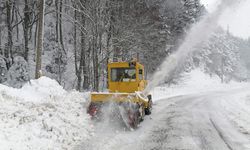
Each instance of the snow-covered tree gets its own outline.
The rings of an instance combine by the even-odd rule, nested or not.
[[[235,37],[226,32],[219,28],[213,35],[208,42],[207,42],[197,46],[197,50],[194,55],[193,55],[191,64],[195,67],[199,67],[203,69],[203,70],[211,75],[216,75],[220,77],[222,83],[223,82],[227,82],[234,78],[236,80],[245,78],[246,76],[244,69],[244,67],[241,62],[240,59],[240,53],[239,42],[238,38]],[[243,72],[239,73],[240,69]]]
[[[7,79],[6,84],[14,87],[20,87],[30,79],[29,76],[28,64],[23,57],[19,56],[17,56],[14,58],[14,62],[13,64],[9,70],[7,75]]]
[[[100,88],[105,89],[106,85],[107,71],[106,71],[108,60],[116,57],[125,60],[131,60],[131,57],[136,57],[138,52],[140,60],[146,67],[148,73],[152,73],[166,56],[173,51],[178,45],[179,40],[193,22],[195,22],[203,12],[203,7],[198,0],[156,0],[152,1],[146,0],[81,0],[77,1],[49,0],[45,1],[44,20],[44,42],[42,46],[37,40],[37,36],[42,34],[39,31],[39,9],[42,8],[41,1],[24,0],[23,2],[19,1],[9,0],[0,2],[0,55],[4,58],[8,71],[12,65],[14,56],[23,56],[31,68],[31,74],[43,70],[43,75],[56,79],[59,83],[63,84],[68,88],[77,88],[78,90],[89,89],[97,90]],[[37,70],[35,70],[35,61],[39,62],[40,58],[44,58],[42,62],[37,64]],[[35,53],[36,47],[42,48],[43,45],[43,51],[38,51],[37,56]],[[56,60],[62,56],[62,60]],[[42,57],[34,58],[40,56],[41,53]],[[67,64],[64,63],[67,59]],[[57,62],[62,62],[63,65]]]

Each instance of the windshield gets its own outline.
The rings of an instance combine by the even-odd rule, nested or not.
[[[134,68],[115,68],[111,69],[111,80],[114,82],[127,82],[136,81],[136,69]]]

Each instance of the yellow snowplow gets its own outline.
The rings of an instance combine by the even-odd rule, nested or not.
[[[110,103],[114,103],[118,106],[123,108],[123,111],[117,114],[120,114],[125,122],[129,127],[136,128],[141,120],[142,121],[145,115],[149,115],[151,113],[152,105],[152,99],[151,95],[146,95],[142,92],[145,88],[147,84],[145,77],[144,66],[135,60],[131,62],[113,62],[108,64],[108,92],[103,92],[101,93],[97,92],[91,93],[91,101],[87,111],[93,118],[99,118],[104,113],[106,113],[102,109],[103,106]]]

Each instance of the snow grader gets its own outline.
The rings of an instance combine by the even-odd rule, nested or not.
[[[112,62],[108,64],[108,92],[92,92],[90,98],[91,98],[89,106],[87,112],[93,119],[97,119],[103,118],[103,114],[107,111],[104,109],[105,105],[109,105],[113,107],[117,107],[117,111],[113,111],[113,115],[120,116],[119,118],[125,123],[127,127],[135,129],[137,128],[140,122],[143,121],[145,115],[151,114],[152,104],[152,96],[144,94],[143,91],[147,85],[147,81],[145,79],[145,74],[143,65],[136,61],[129,62]]]

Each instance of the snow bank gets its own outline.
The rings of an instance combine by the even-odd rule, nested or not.
[[[210,91],[222,91],[230,88],[234,88],[236,89],[249,84],[245,83],[241,83],[232,81],[233,82],[227,83],[223,83],[222,85],[220,78],[216,76],[210,76],[199,69],[195,69],[189,73],[185,73],[182,79],[182,80],[183,81],[176,85],[157,87],[153,90],[151,92],[153,96],[153,99],[156,100],[182,95],[193,94],[202,93]]]
[[[23,150],[32,149],[72,149],[77,145],[85,138],[89,137],[91,130],[89,126],[89,117],[86,113],[86,101],[88,93],[80,93],[75,91],[69,92],[65,91],[56,81],[45,77],[43,77],[37,80],[33,80],[20,89],[11,88],[0,84],[0,141],[1,149]]]

